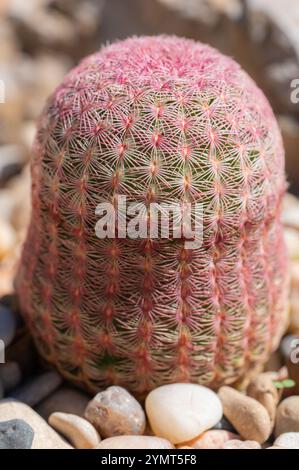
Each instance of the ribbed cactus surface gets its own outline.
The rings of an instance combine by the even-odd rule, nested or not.
[[[287,312],[287,289],[286,258],[280,221],[280,206],[285,189],[284,154],[280,133],[270,106],[262,93],[244,71],[231,59],[200,43],[175,37],[162,36],[133,38],[104,47],[97,53],[88,57],[72,70],[50,98],[39,122],[32,165],[33,197],[32,219],[17,279],[17,287],[22,309],[42,355],[72,381],[94,390],[116,382],[138,393],[167,382],[190,381],[213,386],[236,381],[265,361],[276,346],[285,327]],[[129,202],[143,203],[147,207],[153,202],[203,204],[203,244],[189,250],[182,239],[162,239],[98,238],[94,230],[99,219],[95,212],[98,203],[105,201],[115,204],[118,195],[125,195]]]

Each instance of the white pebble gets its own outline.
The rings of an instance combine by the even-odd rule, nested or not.
[[[91,423],[84,419],[80,417],[73,414],[66,413],[60,412],[56,412],[51,414],[48,421],[51,426],[64,436],[73,444],[75,448],[80,449],[90,449],[95,447],[99,444],[101,440],[99,435],[96,430]]]
[[[97,447],[97,449],[159,449],[173,449],[174,447],[170,442],[164,439],[156,437],[150,436],[132,436],[128,435],[126,436],[117,436],[105,439]]]
[[[164,438],[175,444],[188,441],[194,438],[218,423],[222,417],[222,405],[217,395],[211,390],[203,386],[189,383],[178,383],[176,384],[164,385],[150,392],[146,399],[145,406],[148,417],[151,427],[156,435]]]
[[[274,442],[274,446],[277,446],[289,449],[299,449],[299,432],[288,432],[290,433],[285,433],[280,435]]]

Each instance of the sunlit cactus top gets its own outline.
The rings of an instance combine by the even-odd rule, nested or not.
[[[72,381],[93,390],[115,382],[139,393],[166,382],[189,381],[213,386],[237,381],[266,361],[270,353],[277,345],[286,324],[287,298],[286,260],[280,221],[280,205],[285,190],[284,153],[280,133],[272,110],[263,94],[237,63],[210,47],[194,41],[175,37],[160,36],[133,38],[110,45],[83,60],[79,66],[72,70],[50,98],[40,120],[32,163],[33,191],[32,220],[24,250],[17,283],[21,306],[42,355]],[[187,249],[183,239],[99,239],[94,232],[98,219],[94,209],[104,200],[114,203],[118,194],[138,203],[190,201],[203,204],[203,244],[195,249]]]

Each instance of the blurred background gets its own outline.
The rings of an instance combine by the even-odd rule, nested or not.
[[[299,104],[291,101],[291,81],[299,78],[299,1],[293,0],[0,0],[0,263],[0,296],[13,293],[13,279],[30,213],[30,181],[28,165],[36,120],[48,96],[64,77],[65,73],[84,56],[97,50],[102,44],[132,35],[175,34],[206,42],[235,58],[257,82],[268,97],[280,123],[286,150],[287,171],[290,193],[286,198],[283,216],[286,229],[286,237],[292,261],[291,265],[293,288],[291,301],[293,314],[291,332],[299,333],[299,204],[295,195],[299,193],[299,168],[297,156],[299,149]]]

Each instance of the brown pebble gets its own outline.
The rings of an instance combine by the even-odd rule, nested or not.
[[[238,432],[244,439],[254,441],[261,443],[265,442],[268,438],[271,432],[271,423],[269,415],[265,407],[253,398],[249,397],[234,389],[227,386],[223,386],[219,390],[218,394],[223,406],[224,414]]]

